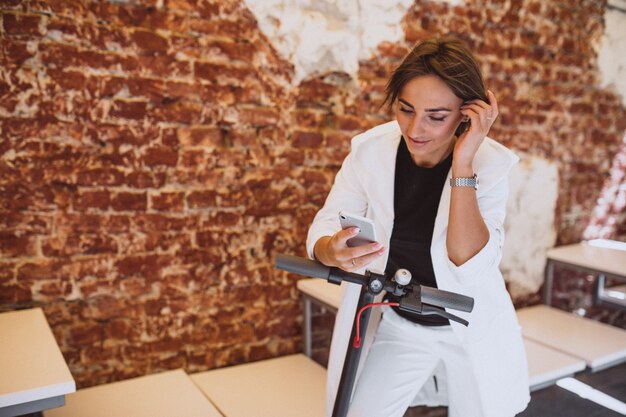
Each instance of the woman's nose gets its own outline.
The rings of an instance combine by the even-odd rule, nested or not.
[[[410,122],[408,132],[409,136],[414,137],[412,138],[418,137],[422,129],[421,123],[417,117],[413,117],[411,121]]]

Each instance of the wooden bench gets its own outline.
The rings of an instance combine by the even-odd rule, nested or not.
[[[79,390],[75,393],[67,396],[66,406],[44,412],[44,417],[170,417],[174,416],[195,417],[223,417],[195,385],[187,374],[181,370],[174,370]]]
[[[303,354],[292,355],[193,374],[190,377],[225,417],[323,417],[325,412],[325,388],[326,370]]]
[[[585,362],[582,360],[552,349],[528,339],[524,339],[524,343],[528,361],[530,390],[535,391],[552,385],[562,378],[572,376],[576,373],[584,370],[586,366]]]
[[[626,361],[626,330],[585,318],[544,305],[538,305],[521,309],[517,313],[524,337],[553,349],[584,360],[588,367],[594,372]]]

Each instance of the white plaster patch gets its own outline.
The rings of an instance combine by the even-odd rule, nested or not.
[[[500,267],[509,287],[512,298],[536,293],[543,282],[547,250],[553,247],[556,241],[555,218],[555,211],[558,192],[558,171],[556,163],[537,157],[521,154],[522,160],[512,170],[509,177],[510,190],[507,205],[507,215],[504,226],[506,235]]]
[[[337,71],[346,73],[356,80],[359,59],[369,59],[375,52],[378,45],[384,41],[395,42],[402,41],[404,35],[401,23],[403,18],[414,1],[410,0],[244,0],[257,19],[260,28],[280,54],[295,65],[295,76],[293,81],[296,85],[309,76]],[[464,0],[441,0],[455,6]]]
[[[616,90],[622,97],[622,103],[626,107],[626,0],[610,0],[607,5],[604,17],[605,23],[605,31],[598,52],[598,63],[601,77],[602,87],[610,87]]]

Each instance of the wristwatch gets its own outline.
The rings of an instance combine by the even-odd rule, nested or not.
[[[476,191],[478,188],[479,182],[478,178],[476,174],[475,173],[473,177],[466,177],[450,178],[450,186],[453,187],[473,187]]]

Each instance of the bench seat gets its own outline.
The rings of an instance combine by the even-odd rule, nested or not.
[[[553,349],[584,360],[588,367],[594,372],[626,361],[626,330],[625,330],[544,305],[539,305],[521,309],[516,312],[525,338]]]

